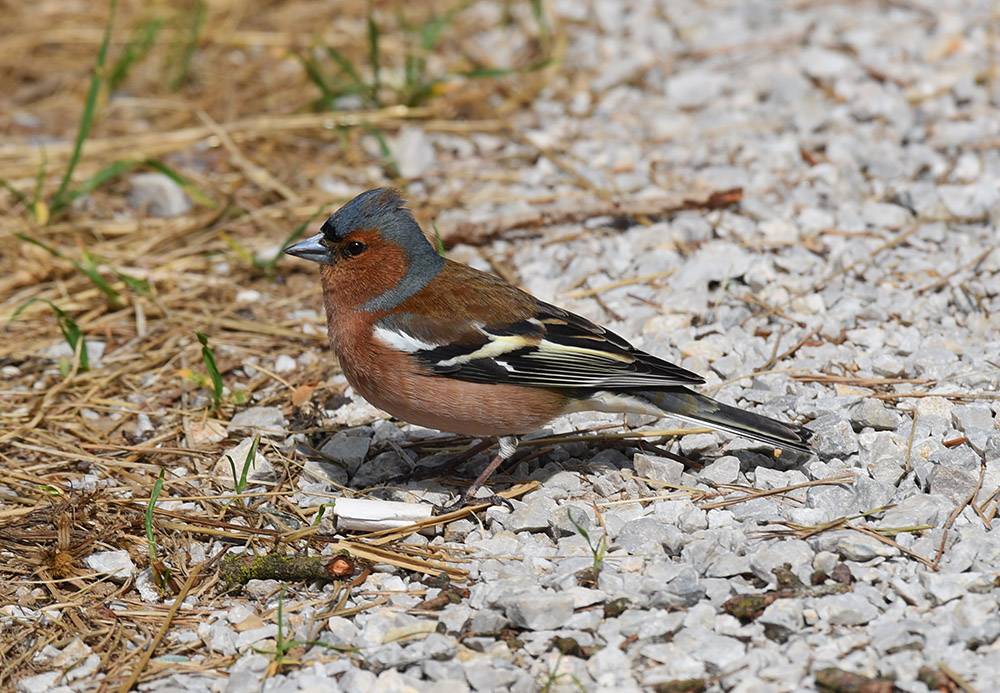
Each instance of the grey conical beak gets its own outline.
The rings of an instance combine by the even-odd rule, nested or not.
[[[323,237],[323,233],[318,233],[310,237],[284,249],[284,253],[307,260],[323,264],[333,265],[336,260],[331,250],[322,244]]]

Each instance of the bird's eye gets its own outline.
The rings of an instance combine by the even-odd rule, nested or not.
[[[349,241],[345,247],[345,252],[347,256],[356,257],[365,251],[367,247],[364,243],[357,241]]]

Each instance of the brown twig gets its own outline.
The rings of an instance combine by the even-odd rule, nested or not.
[[[936,555],[931,567],[936,571],[943,556],[949,529],[966,505],[972,502],[981,489],[984,480],[986,468],[985,461],[981,465],[981,472],[976,486],[970,494],[960,503],[956,507],[943,526],[942,538]]]

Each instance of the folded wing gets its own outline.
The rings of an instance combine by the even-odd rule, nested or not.
[[[396,314],[378,322],[375,333],[378,339],[409,354],[429,373],[474,382],[519,384],[533,387],[607,390],[697,385],[704,382],[700,376],[635,348],[621,337],[575,314],[539,301],[534,315],[529,318],[506,323],[474,322],[459,335],[451,334],[449,340],[437,340],[418,318],[410,314]]]

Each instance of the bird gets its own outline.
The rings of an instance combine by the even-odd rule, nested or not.
[[[450,509],[471,503],[494,470],[515,453],[519,436],[535,432],[560,415],[587,410],[677,417],[772,446],[779,455],[784,448],[809,454],[811,431],[798,424],[783,422],[717,401],[692,389],[706,381],[699,375],[635,347],[617,334],[585,318],[540,300],[497,276],[445,258],[426,237],[397,188],[375,188],[358,195],[334,212],[314,235],[283,249],[286,254],[321,264],[320,278],[330,344],[351,387],[371,404],[404,421],[440,431],[498,440],[498,453]]]

